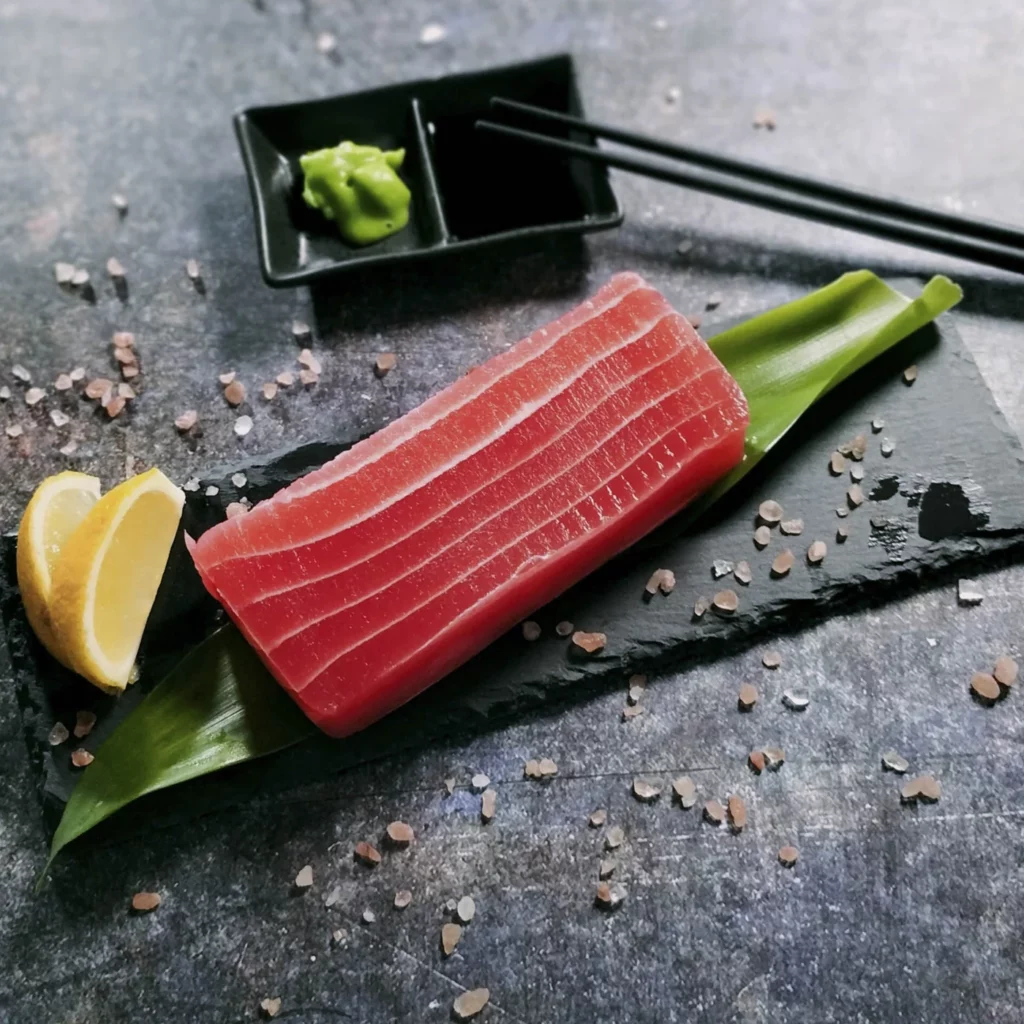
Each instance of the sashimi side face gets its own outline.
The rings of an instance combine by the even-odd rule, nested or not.
[[[579,307],[484,364],[413,411],[253,509],[206,532],[193,547],[199,574],[283,685],[318,726],[335,737],[357,731],[404,703],[687,504],[741,460],[748,415],[742,391],[686,320],[636,274],[619,274]]]

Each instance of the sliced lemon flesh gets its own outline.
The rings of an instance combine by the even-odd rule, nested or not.
[[[37,488],[24,513],[19,527],[17,546],[17,570],[18,582],[28,620],[37,636],[51,654],[64,664],[68,662],[52,624],[51,615],[52,583],[54,570],[68,541],[100,498],[100,482],[98,478],[82,473],[67,471],[45,479]]]
[[[155,468],[119,485],[97,501],[65,545],[52,573],[51,620],[71,669],[106,691],[122,691],[129,681],[138,649],[179,525],[184,499],[184,493]]]

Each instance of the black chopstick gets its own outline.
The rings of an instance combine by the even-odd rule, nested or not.
[[[609,152],[596,147],[488,121],[477,121],[478,128],[507,138],[737,200],[1019,272],[1024,272],[1024,229],[966,218],[774,169],[693,148],[681,146],[555,112],[496,98],[492,105],[571,127],[577,130],[697,165],[696,169],[681,168],[631,155]]]

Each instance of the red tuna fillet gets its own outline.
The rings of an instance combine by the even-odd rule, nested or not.
[[[537,609],[679,510],[741,460],[748,415],[744,394],[688,322],[636,274],[619,274],[582,305],[466,375],[413,411],[252,509],[207,531],[194,546],[193,557],[203,579],[279,681],[320,728],[334,736],[351,735],[411,699]]]

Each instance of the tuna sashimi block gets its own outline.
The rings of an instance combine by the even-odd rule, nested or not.
[[[584,304],[477,368],[414,410],[252,509],[209,530],[192,546],[195,563],[204,581],[274,674],[314,723],[332,736],[350,735],[403,704],[690,502],[742,459],[748,413],[744,394],[688,322],[636,274],[618,274]]]

